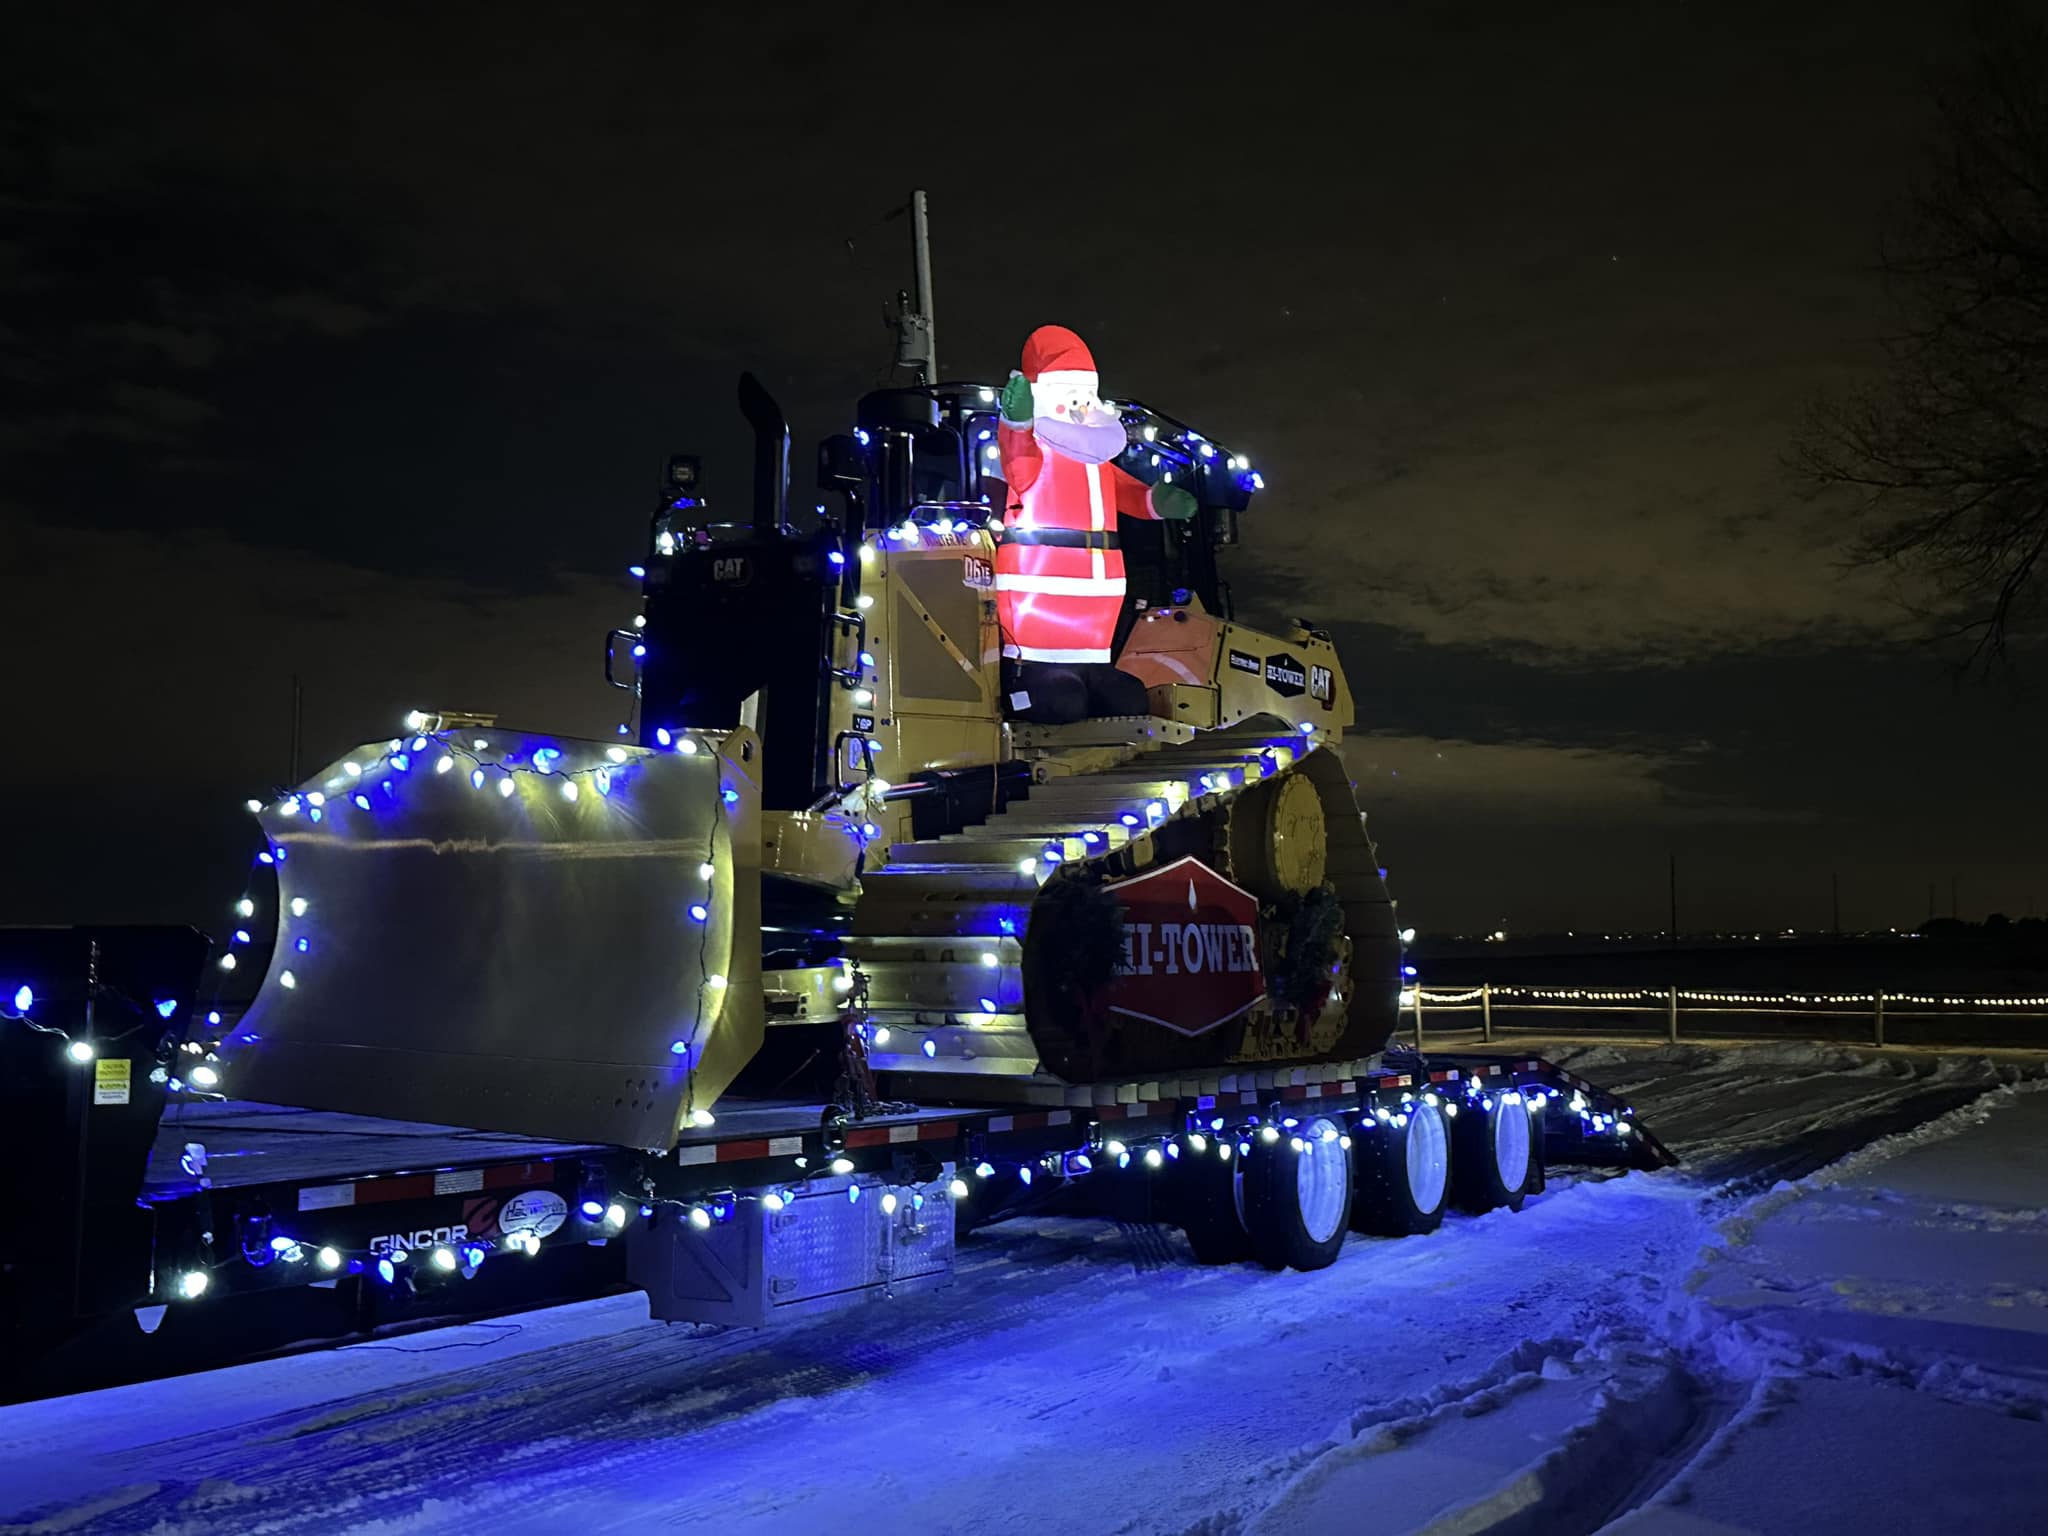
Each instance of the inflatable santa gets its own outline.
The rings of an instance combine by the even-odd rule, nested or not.
[[[1056,723],[1094,716],[1147,712],[1145,685],[1113,665],[1112,644],[1125,593],[1125,573],[1118,535],[1118,517],[1186,519],[1196,512],[1196,498],[1173,484],[1148,486],[1113,462],[1128,446],[1121,419],[1101,402],[1095,361],[1080,337],[1062,326],[1043,326],[1031,333],[1024,346],[1021,371],[1013,373],[1001,396],[1000,461],[1008,493],[994,579],[1012,712],[1028,719]]]

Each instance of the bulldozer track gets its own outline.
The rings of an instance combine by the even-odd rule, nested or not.
[[[1393,1033],[1400,953],[1391,904],[1346,772],[1336,754],[1277,720],[1261,719],[1188,735],[1155,721],[1091,722],[1085,731],[1025,736],[1020,747],[1034,769],[1030,793],[976,826],[933,840],[894,844],[882,868],[864,876],[845,949],[865,978],[870,1061],[920,1098],[967,1094],[1049,1104],[1094,1102],[1106,1092],[1188,1078],[1214,1092],[1226,1076],[1326,1064],[1356,1067]],[[1121,1019],[1109,1022],[1062,1001],[1047,980],[1058,959],[1033,942],[1032,924],[1054,882],[1121,880],[1191,855],[1259,898],[1263,922],[1291,890],[1328,880],[1343,906],[1344,930],[1331,1002],[1311,1019],[1266,1000],[1238,1019],[1194,1037]],[[1314,856],[1282,852],[1290,837]]]

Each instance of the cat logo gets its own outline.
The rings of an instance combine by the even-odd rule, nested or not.
[[[1333,707],[1334,689],[1333,671],[1329,667],[1311,664],[1308,670],[1308,689],[1310,696],[1321,702],[1326,710]]]
[[[712,580],[721,584],[743,586],[749,583],[751,575],[750,563],[745,556],[734,555],[713,558],[712,563]]]

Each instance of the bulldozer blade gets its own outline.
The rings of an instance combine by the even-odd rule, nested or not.
[[[664,751],[492,729],[448,731],[360,747],[258,814],[278,870],[277,949],[227,1064],[225,1087],[239,1098],[578,1141],[666,1149],[693,1114],[705,1112],[759,1047],[763,1024],[759,951],[760,744],[750,731],[687,733]]]

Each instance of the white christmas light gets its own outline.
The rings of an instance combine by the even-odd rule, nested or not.
[[[516,786],[512,778],[509,774],[499,780],[498,787],[498,792],[502,798],[509,798],[515,791]]]
[[[343,764],[344,771],[350,778],[359,778],[363,771],[360,765],[352,761],[348,761]]]
[[[855,606],[862,611],[872,608],[874,600],[871,594],[862,593],[855,600]]]
[[[956,1200],[966,1199],[970,1192],[969,1186],[964,1179],[956,1177],[950,1181],[948,1188],[949,1195]]]
[[[694,739],[687,737],[677,738],[676,749],[681,755],[695,755],[699,750],[698,744]]]
[[[694,1126],[701,1128],[706,1128],[715,1124],[715,1118],[710,1111],[700,1108],[692,1111],[691,1121]]]
[[[1147,1168],[1155,1169],[1162,1166],[1164,1159],[1159,1149],[1155,1147],[1146,1149],[1143,1160]]]
[[[289,910],[294,917],[301,917],[305,915],[308,909],[308,900],[303,897],[294,897],[289,904]]]
[[[604,1222],[607,1227],[615,1228],[622,1227],[625,1222],[627,1213],[623,1205],[615,1202],[607,1205],[604,1215]]]
[[[688,1219],[692,1225],[700,1230],[708,1229],[712,1222],[711,1214],[703,1207],[697,1206],[691,1208]]]
[[[984,951],[980,956],[980,962],[983,966],[992,968],[1000,965],[1000,959],[996,953]]]
[[[204,1064],[199,1064],[191,1068],[187,1075],[188,1080],[195,1086],[202,1088],[212,1088],[219,1083],[219,1075],[215,1069]]]
[[[1199,1133],[1192,1133],[1187,1136],[1187,1143],[1191,1150],[1197,1153],[1205,1152],[1207,1148],[1207,1139]]]
[[[453,1272],[458,1266],[458,1258],[451,1249],[444,1247],[437,1247],[433,1252],[432,1261],[436,1267],[446,1272]]]
[[[96,1054],[95,1048],[90,1042],[83,1040],[72,1040],[67,1047],[67,1054],[73,1062],[84,1063],[92,1061]]]
[[[177,1292],[186,1299],[197,1299],[205,1293],[210,1283],[210,1277],[206,1272],[195,1270],[182,1273],[176,1281]]]
[[[436,760],[435,769],[436,774],[445,774],[453,768],[455,764],[454,756],[445,754]]]
[[[842,1175],[851,1173],[854,1166],[852,1162],[843,1156],[834,1158],[829,1166],[832,1173]]]
[[[874,695],[870,689],[856,689],[853,694],[853,702],[859,706],[865,706],[873,703]]]
[[[698,873],[701,879],[710,880],[716,875],[716,864],[709,862],[704,862],[699,864]]]
[[[314,791],[307,794],[306,800],[309,805],[316,808],[323,807],[326,802],[326,796],[321,791]]]
[[[323,1246],[316,1255],[317,1263],[322,1270],[331,1271],[338,1269],[342,1262],[342,1256],[339,1251],[330,1246]]]
[[[560,787],[560,792],[563,799],[573,803],[579,798],[579,786],[572,780],[562,780]]]
[[[898,1199],[894,1192],[885,1193],[880,1203],[884,1214],[893,1214],[898,1207]]]
[[[260,813],[263,808],[263,802],[254,799],[250,799],[245,802],[246,809],[252,814]]]
[[[285,970],[279,973],[279,984],[287,990],[296,988],[296,976],[291,970]]]
[[[787,1203],[784,1197],[778,1192],[770,1191],[761,1197],[761,1203],[764,1209],[772,1213],[781,1211]]]
[[[253,916],[255,909],[255,902],[247,896],[237,901],[234,908],[238,914],[245,918]]]
[[[887,1044],[891,1036],[891,1032],[887,1026],[877,1025],[873,1031],[873,1039],[875,1044],[879,1046]]]
[[[236,957],[230,952],[222,955],[218,963],[219,969],[226,971],[233,971],[237,965]]]

